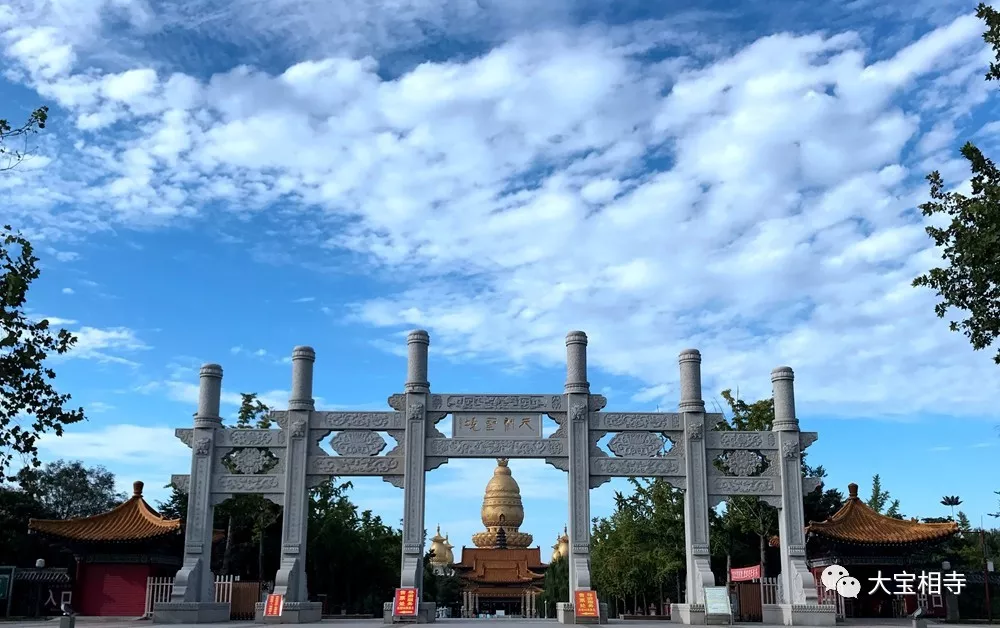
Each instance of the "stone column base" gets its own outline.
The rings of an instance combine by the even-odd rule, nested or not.
[[[412,623],[434,623],[436,620],[436,603],[430,602],[422,602],[419,604],[418,613],[416,617],[409,616],[405,617],[397,617],[392,615],[393,607],[393,602],[385,602],[383,605],[383,624],[389,624]]]
[[[258,602],[255,606],[255,623],[279,624],[290,623],[314,623],[322,620],[322,602],[284,602],[281,617],[264,617],[265,602]]]
[[[706,621],[705,615],[706,615],[704,604],[681,604],[675,603],[671,605],[671,621],[675,623],[680,623],[688,625],[705,625]]]
[[[599,618],[589,617],[576,617],[574,604],[561,602],[556,604],[556,617],[558,622],[562,624],[608,624],[608,604],[599,602]]]
[[[782,605],[774,604],[762,604],[762,623],[765,625],[786,625],[784,612],[782,609]]]
[[[179,624],[221,623],[230,621],[230,603],[202,602],[162,602],[154,605],[152,615],[152,623]]]
[[[780,608],[782,624],[788,626],[832,627],[836,625],[836,610],[833,604],[782,604],[778,605],[765,605],[765,609],[769,606],[776,606]],[[763,621],[767,622],[767,614]]]

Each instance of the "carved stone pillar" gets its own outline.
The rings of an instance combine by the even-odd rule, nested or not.
[[[575,590],[587,590],[591,588],[589,562],[591,525],[589,495],[590,484],[589,461],[589,399],[590,387],[587,378],[587,336],[583,331],[573,331],[566,336],[567,358],[567,377],[564,389],[568,419],[566,430],[569,462],[569,503],[570,595],[572,601]]]
[[[321,617],[322,603],[309,602],[305,568],[306,564],[308,509],[307,465],[309,422],[314,409],[313,388],[313,372],[315,353],[311,347],[300,346],[295,348],[292,355],[292,380],[286,429],[285,477],[284,486],[284,505],[280,564],[276,575],[274,593],[285,595],[282,623],[295,623],[319,621]]]
[[[684,459],[686,480],[684,506],[685,510],[685,535],[687,572],[685,604],[677,604],[682,623],[704,624],[705,587],[713,587],[715,583],[710,564],[709,535],[709,514],[707,476],[707,458],[704,434],[711,426],[705,426],[705,406],[702,396],[701,369],[701,356],[699,350],[687,349],[679,354],[680,380],[680,395],[679,412],[683,415],[685,455]]]
[[[781,488],[781,506],[779,512],[779,531],[781,568],[780,581],[782,593],[782,614],[785,625],[831,626],[836,623],[832,605],[819,606],[814,577],[806,564],[802,475],[799,424],[795,411],[794,388],[794,372],[786,366],[774,369],[771,374],[773,390],[774,412],[773,431],[777,432]]]
[[[426,331],[416,330],[409,333],[407,340],[408,348],[407,379],[404,389],[406,398],[405,443],[404,505],[402,540],[402,559],[400,587],[417,587],[419,607],[418,622],[433,622],[436,616],[436,604],[423,601],[423,571],[426,463],[427,407],[430,390],[428,379],[428,360],[429,336]]]
[[[214,511],[211,501],[216,430],[222,427],[220,414],[222,367],[216,364],[205,364],[200,371],[198,411],[195,416],[193,434],[191,438],[192,460],[189,485],[183,561],[181,569],[176,574],[169,602],[155,605],[152,619],[156,623],[199,623],[220,622],[229,621],[229,603],[215,604],[214,587],[214,575],[211,571],[211,557]]]

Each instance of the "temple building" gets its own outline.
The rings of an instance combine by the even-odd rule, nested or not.
[[[553,545],[553,552],[551,562],[554,562],[562,558],[568,558],[569,554],[569,540],[567,528],[565,527],[562,535],[558,537],[555,545]]]
[[[88,616],[115,616],[138,617],[144,615],[146,608],[147,577],[173,576],[181,564],[182,534],[181,520],[164,518],[142,498],[143,483],[138,481],[133,484],[134,493],[131,498],[108,512],[93,516],[64,520],[30,519],[29,532],[38,534],[71,552],[77,561],[73,576],[71,605],[78,614]]]
[[[930,617],[945,617],[947,596],[918,591],[916,578],[911,584],[914,594],[898,595],[899,586],[893,575],[905,573],[915,574],[946,571],[942,565],[930,563],[930,550],[959,531],[956,522],[926,523],[896,519],[876,512],[858,497],[858,484],[850,483],[848,498],[840,510],[824,522],[810,522],[806,527],[806,548],[809,566],[815,577],[820,602],[836,603],[838,618],[903,617],[922,607]],[[821,581],[823,570],[833,564],[844,566],[861,584],[861,591],[856,599],[844,598],[833,591],[826,591]],[[879,576],[884,584],[879,585]]]
[[[486,529],[473,535],[474,548],[462,547],[461,561],[452,565],[455,574],[463,580],[463,615],[495,614],[499,611],[508,616],[537,617],[539,612],[536,605],[537,595],[541,593],[545,570],[548,565],[542,562],[540,546],[531,547],[532,535],[519,531],[525,517],[519,486],[512,476],[507,459],[498,459],[494,475],[487,484],[481,511],[482,522]],[[446,556],[451,557],[451,547],[446,537],[441,537],[439,532],[432,540],[432,549],[439,547]],[[443,567],[440,563],[435,566],[435,571]]]

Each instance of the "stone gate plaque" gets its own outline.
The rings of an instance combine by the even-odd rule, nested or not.
[[[453,417],[453,428],[452,433],[454,438],[499,439],[537,439],[542,437],[542,415],[529,413],[491,412],[454,412]]]

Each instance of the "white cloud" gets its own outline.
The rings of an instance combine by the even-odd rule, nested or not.
[[[61,292],[67,295],[71,295],[75,293],[73,289],[68,287],[64,287]]]
[[[86,409],[88,414],[105,413],[115,409],[115,406],[101,401],[94,401],[86,404]]]
[[[64,357],[69,358],[92,360],[102,363],[115,363],[132,366],[138,364],[118,354],[144,350],[150,348],[136,334],[134,330],[125,327],[99,328],[84,326],[71,331],[78,341]]]
[[[910,287],[911,279],[937,261],[913,209],[927,193],[920,178],[931,164],[956,177],[966,176],[948,146],[966,132],[968,92],[983,99],[981,26],[964,14],[883,59],[875,58],[858,33],[773,35],[706,63],[699,54],[652,64],[643,55],[651,41],[611,28],[532,30],[465,61],[424,63],[391,80],[372,57],[312,56],[274,76],[246,65],[202,80],[136,62],[109,70],[77,71],[73,49],[87,39],[80,28],[10,30],[7,52],[38,89],[92,128],[127,120],[122,132],[97,132],[52,163],[53,170],[80,174],[24,189],[40,190],[25,218],[59,226],[64,237],[86,233],[97,225],[156,226],[180,219],[255,220],[274,234],[275,248],[293,240],[302,263],[320,264],[329,249],[353,254],[359,265],[420,286],[349,305],[355,320],[390,329],[425,326],[434,333],[433,351],[457,358],[554,365],[563,359],[562,334],[576,327],[590,332],[592,366],[637,379],[643,387],[634,404],[670,403],[677,374],[673,356],[686,345],[702,349],[707,393],[736,385],[749,397],[767,395],[769,369],[783,362],[796,367],[803,412],[904,414],[947,407],[957,416],[993,412],[990,383],[1000,384],[1000,372],[933,316],[933,295]],[[269,12],[263,3],[240,3],[240,21]],[[288,35],[297,20],[259,26]],[[40,174],[16,173],[16,182],[42,181]],[[259,259],[290,261],[261,249]],[[73,199],[73,214],[63,209],[58,199]]]
[[[142,426],[127,424],[111,424],[95,430],[82,431],[76,428],[65,431],[62,436],[44,435],[38,441],[39,449],[51,458],[83,459],[89,464],[126,463],[150,463],[155,462],[159,465],[176,464],[181,460],[190,457],[190,449],[174,437],[174,428]]]

